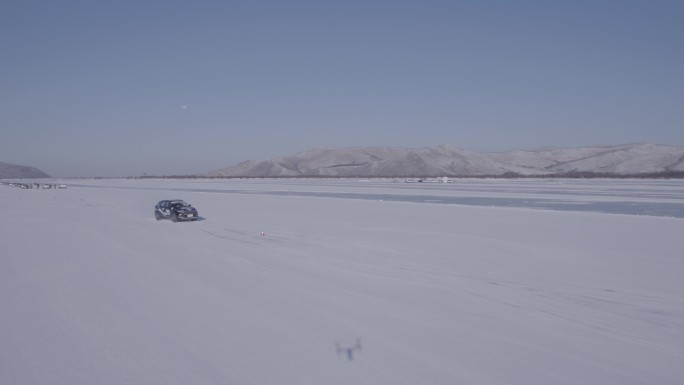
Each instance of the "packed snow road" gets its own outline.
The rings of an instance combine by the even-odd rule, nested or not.
[[[684,258],[684,219],[676,218],[416,203],[257,193],[287,189],[311,193],[332,192],[336,186],[303,182],[286,188],[278,182],[234,186],[232,181],[100,181],[64,190],[20,190],[1,186],[0,259],[0,383],[5,384],[562,384],[676,384],[684,380]],[[198,209],[201,219],[195,222],[155,221],[153,207],[160,199],[184,199]],[[411,195],[417,191],[394,185],[395,194]],[[372,188],[361,183],[352,189],[362,194]],[[219,193],[230,189],[248,190],[252,193]]]

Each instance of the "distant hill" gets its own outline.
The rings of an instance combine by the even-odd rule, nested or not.
[[[30,179],[37,178],[50,178],[50,176],[42,171],[38,169],[32,167],[19,165],[0,162],[0,178]]]
[[[478,153],[447,145],[417,149],[384,147],[322,148],[305,151],[289,156],[260,161],[251,160],[229,167],[206,173],[207,176],[224,177],[404,177],[457,176],[496,176],[515,174],[526,176],[537,175],[560,175],[574,173],[618,174],[619,175],[671,172],[684,172],[684,147],[680,147],[642,143],[611,146],[601,146],[570,148],[548,148],[537,150],[520,150],[492,153]]]

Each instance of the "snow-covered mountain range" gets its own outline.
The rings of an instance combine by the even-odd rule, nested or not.
[[[0,178],[49,178],[50,176],[42,171],[38,169],[32,167],[13,164],[0,162]]]
[[[548,148],[537,150],[519,150],[491,153],[478,153],[448,145],[421,149],[380,147],[328,148],[313,149],[289,156],[260,161],[246,161],[233,166],[209,172],[207,176],[222,177],[287,177],[310,176],[349,177],[476,176],[496,176],[512,173],[523,175],[560,175],[579,172],[594,173],[625,174],[657,173],[671,171],[684,171],[684,147],[641,143],[610,146],[601,146],[570,148]]]

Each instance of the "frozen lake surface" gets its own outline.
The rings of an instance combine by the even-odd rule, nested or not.
[[[448,184],[396,183],[389,181],[309,180],[72,180],[66,190],[24,190],[0,185],[0,378],[0,384],[393,384],[485,384],[496,385],[601,384],[676,384],[684,381],[684,226],[682,181],[613,180],[466,180]],[[180,223],[154,220],[153,207],[158,200],[181,198],[198,208],[202,220]]]
[[[464,179],[449,183],[400,183],[385,181],[340,181],[318,180],[270,181],[238,180],[227,182],[199,182],[191,187],[174,187],[169,190],[179,192],[202,192],[340,198],[420,203],[450,204],[497,207],[513,207],[568,211],[598,212],[618,214],[664,216],[684,218],[684,181],[674,180],[536,180],[532,179],[512,180],[488,180]],[[167,190],[163,187],[120,186],[120,188]],[[102,187],[99,183],[89,184],[76,183],[77,187]],[[227,183],[232,188],[224,188]]]

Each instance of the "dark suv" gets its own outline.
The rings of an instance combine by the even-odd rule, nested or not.
[[[155,208],[155,216],[157,220],[170,218],[174,222],[182,220],[188,220],[195,221],[198,217],[198,213],[196,209],[189,204],[182,200],[163,200],[158,202]]]

